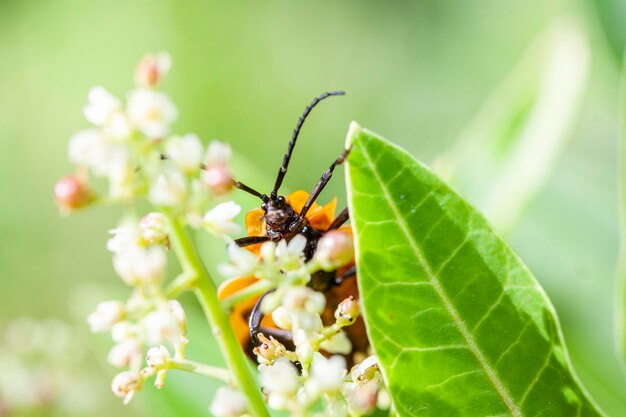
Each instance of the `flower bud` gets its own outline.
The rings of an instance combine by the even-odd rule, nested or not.
[[[216,417],[240,417],[246,413],[247,405],[247,400],[245,396],[238,391],[228,387],[220,387],[217,391],[210,407],[210,413]]]
[[[205,164],[208,166],[215,166],[219,165],[226,166],[230,161],[232,153],[229,145],[218,140],[214,140],[209,143],[205,157]]]
[[[151,88],[155,87],[169,70],[171,66],[171,61],[170,56],[166,53],[157,53],[159,54],[145,56],[139,63],[136,69],[135,76],[135,82],[137,86]]]
[[[116,367],[121,368],[140,364],[143,354],[143,349],[140,343],[135,339],[126,339],[112,348],[109,353],[107,359],[110,364]]]
[[[286,351],[286,347],[271,336],[268,340],[261,332],[258,336],[259,341],[261,341],[261,345],[253,349],[253,353],[257,356],[259,363],[270,364],[279,357],[283,356]]]
[[[146,362],[149,367],[155,368],[159,368],[165,366],[170,358],[169,352],[165,346],[161,345],[157,347],[153,347],[148,350],[146,357]]]
[[[303,365],[308,366],[311,362],[313,358],[315,352],[310,343],[304,343],[297,346],[296,351],[299,360]]]
[[[289,330],[292,328],[292,319],[291,314],[286,307],[281,306],[277,308],[272,312],[272,318],[274,322],[278,327],[282,329]]]
[[[111,329],[111,335],[114,342],[120,343],[126,340],[126,339],[133,338],[137,336],[137,331],[136,326],[131,323],[127,321],[123,321],[114,325]]]
[[[99,303],[95,310],[95,311],[88,316],[87,321],[92,332],[102,332],[110,330],[114,325],[123,319],[125,312],[124,305],[118,301],[112,300]]]
[[[117,396],[124,399],[124,404],[127,404],[132,398],[142,387],[143,383],[143,378],[139,372],[126,371],[115,376],[111,384],[111,391]]]
[[[354,259],[354,245],[352,237],[348,233],[337,230],[333,230],[326,233],[318,242],[317,249],[315,253],[314,258],[323,270],[330,271],[334,270],[346,265]]]
[[[168,159],[170,159],[180,167],[185,173],[192,173],[198,171],[201,165],[203,148],[202,144],[198,136],[194,134],[187,134],[183,136],[174,136],[168,140],[165,147],[165,151]]]
[[[69,175],[58,180],[54,187],[54,192],[55,202],[59,208],[64,213],[68,213],[74,210],[82,208],[89,204],[93,199],[93,195],[87,184],[74,175]]]
[[[357,319],[359,312],[359,308],[358,303],[353,296],[349,296],[349,297],[343,300],[338,306],[335,312],[335,317],[338,324],[342,326],[346,326],[352,324]]]
[[[219,197],[224,195],[231,191],[233,187],[233,179],[229,169],[224,165],[215,165],[213,166],[209,166],[204,170],[203,179],[204,183],[212,194]]]
[[[165,217],[162,213],[152,212],[143,216],[139,223],[139,228],[142,239],[149,245],[154,244],[168,244],[168,238],[167,221]]]

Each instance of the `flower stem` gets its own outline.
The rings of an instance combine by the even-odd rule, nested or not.
[[[169,298],[175,298],[182,293],[187,290],[193,288],[197,279],[195,273],[183,272],[178,276],[167,286],[166,291],[166,296]]]
[[[172,358],[168,360],[166,368],[186,371],[222,380],[227,383],[233,383],[232,375],[227,369],[208,365],[188,360]]]
[[[275,287],[275,285],[271,282],[267,280],[261,280],[239,291],[238,291],[222,300],[221,302],[225,309],[229,309],[240,302],[245,301],[253,297],[260,295],[265,292]]]
[[[257,386],[248,366],[247,361],[237,341],[226,312],[222,307],[217,297],[217,288],[203,264],[191,240],[176,217],[165,211],[171,226],[171,240],[173,248],[180,262],[184,272],[194,274],[197,278],[194,291],[212,328],[228,367],[231,371],[236,385],[247,397],[250,405],[250,413],[256,417],[269,417],[268,411],[263,401],[260,390]]]

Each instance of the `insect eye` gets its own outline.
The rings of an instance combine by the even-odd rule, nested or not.
[[[261,206],[261,208],[265,211],[267,211],[267,204],[263,203]]]
[[[283,196],[279,196],[278,198],[278,202],[282,204],[283,203],[285,202],[285,198]]]

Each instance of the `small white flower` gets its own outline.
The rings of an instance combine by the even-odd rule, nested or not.
[[[146,357],[146,362],[148,366],[154,368],[158,368],[162,367],[166,365],[171,356],[169,352],[165,346],[160,345],[157,347],[153,347],[148,350]]]
[[[95,125],[100,127],[106,124],[112,114],[121,110],[121,102],[104,88],[99,86],[91,88],[88,94],[88,104],[84,109],[84,114],[87,120]]]
[[[379,363],[378,358],[374,355],[372,355],[363,360],[362,362],[354,366],[351,371],[351,377],[354,382],[363,382],[375,378],[376,373],[379,368]]]
[[[347,336],[345,332],[340,332],[335,335],[321,343],[320,347],[328,353],[348,355],[352,352],[352,344],[350,340]]]
[[[71,162],[75,164],[92,167],[92,166],[96,165],[96,161],[102,159],[105,151],[103,139],[100,133],[97,129],[88,129],[77,133],[70,139],[68,146],[68,156]]]
[[[344,392],[345,397],[352,415],[366,415],[372,412],[377,405],[378,401],[380,384],[378,381],[371,380],[361,385],[351,387]]]
[[[227,165],[230,161],[232,152],[230,146],[227,144],[217,140],[213,140],[208,145],[206,154],[205,159],[206,166],[223,165]]]
[[[276,256],[276,243],[273,241],[267,241],[262,244],[260,248],[260,255],[265,263],[274,263]]]
[[[334,356],[327,359],[318,353],[313,358],[310,370],[310,377],[305,384],[305,389],[309,395],[316,397],[324,393],[332,393],[339,392],[343,385],[345,377],[347,373],[345,359],[340,356]]]
[[[114,325],[111,330],[111,334],[113,341],[117,343],[121,343],[129,339],[137,337],[137,329],[135,325],[128,321],[123,321]]]
[[[124,399],[124,404],[128,404],[133,397],[142,387],[143,383],[143,379],[139,372],[127,371],[115,376],[111,384],[111,391],[117,396]]]
[[[140,342],[135,339],[127,339],[117,344],[110,350],[107,358],[108,362],[112,365],[119,368],[125,367],[138,368],[141,363],[143,355],[143,348]]]
[[[251,274],[254,272],[257,266],[257,259],[255,255],[248,251],[240,247],[234,243],[229,244],[227,249],[229,258],[231,263],[218,264],[218,269],[221,274],[226,277],[230,277],[243,276]]]
[[[176,300],[171,300],[167,303],[169,310],[178,323],[183,335],[185,335],[187,331],[187,321],[185,312],[181,304]]]
[[[246,413],[247,405],[247,400],[245,396],[238,391],[228,387],[220,387],[217,391],[209,409],[212,414],[216,417],[240,417]]]
[[[293,328],[300,329],[310,334],[321,331],[323,326],[321,318],[319,314],[315,312],[301,311],[292,311]]]
[[[139,247],[139,234],[137,228],[128,223],[114,229],[109,230],[109,233],[113,235],[107,242],[107,248],[110,252],[119,253],[129,250],[133,250]]]
[[[159,139],[165,137],[169,131],[170,125],[177,117],[177,109],[168,97],[164,94],[147,89],[139,88],[130,93],[128,100],[128,115],[131,123],[139,129],[143,134],[152,139]]]
[[[230,202],[221,203],[206,213],[204,217],[204,225],[210,233],[219,236],[223,236],[240,232],[240,226],[233,222],[233,219],[241,212],[241,207],[234,202],[230,201]]]
[[[125,283],[132,286],[159,282],[164,276],[166,264],[166,256],[163,248],[159,246],[152,246],[144,248],[129,249],[123,252],[118,252],[113,255],[113,265],[115,270]]]
[[[304,343],[299,345],[296,349],[296,353],[300,362],[304,365],[308,367],[312,360],[314,356],[315,352],[310,343]]]
[[[281,268],[285,271],[295,270],[303,265],[305,257],[303,252],[306,246],[307,241],[305,237],[301,235],[295,235],[288,244],[285,240],[281,240],[277,245],[275,253]]]
[[[282,304],[289,309],[293,310],[319,314],[323,312],[326,302],[324,295],[308,287],[302,286],[291,286],[286,292],[283,299]]]
[[[277,409],[283,409],[292,397],[294,397],[300,386],[297,368],[288,360],[284,358],[280,358],[275,361],[273,365],[259,365],[260,379],[264,391],[268,396],[268,402],[271,407]]]
[[[293,322],[292,317],[290,312],[287,308],[283,306],[279,306],[279,307],[275,309],[272,313],[272,318],[274,322],[279,328],[287,330],[291,330]]]
[[[151,212],[142,217],[139,223],[139,232],[146,244],[164,244],[168,242],[168,225],[166,217],[161,213],[155,212]]]
[[[292,329],[293,341],[296,346],[300,346],[304,344],[309,344],[315,340],[319,337],[319,333],[315,331],[308,331],[294,326],[294,331]],[[321,322],[321,318],[319,321],[320,325],[318,326],[320,331],[322,327]]]
[[[113,113],[110,115],[106,124],[103,128],[103,132],[106,134],[107,138],[118,140],[123,140],[127,139],[131,136],[132,132],[132,128],[128,119],[126,115],[123,112],[119,111]]]
[[[95,310],[95,311],[88,316],[87,321],[92,332],[100,332],[109,331],[113,326],[124,318],[125,312],[124,305],[118,301],[112,300],[99,303]]]
[[[172,342],[177,342],[184,336],[185,332],[178,318],[174,316],[169,308],[161,308],[150,313],[142,319],[140,324],[142,328],[145,339],[149,345],[157,345],[166,340]]]
[[[187,187],[184,176],[179,172],[171,171],[160,175],[159,175],[153,183],[151,184],[149,194],[149,200],[154,204],[158,206],[165,206],[170,207],[180,205],[185,199],[187,192]]]
[[[203,147],[199,138],[194,134],[188,134],[181,137],[180,136],[176,136],[168,140],[165,149],[167,157],[175,162],[183,170],[187,172],[193,172],[199,169],[202,162]]]

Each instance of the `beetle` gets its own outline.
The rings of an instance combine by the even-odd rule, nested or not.
[[[334,218],[336,199],[323,206],[317,204],[316,199],[331,179],[334,169],[345,161],[349,153],[349,149],[344,150],[323,173],[310,194],[300,190],[286,196],[280,195],[279,190],[286,175],[292,154],[302,126],[313,108],[326,98],[344,95],[344,91],[331,91],[314,98],[304,111],[298,120],[277,175],[274,186],[269,195],[261,193],[239,181],[233,181],[235,187],[260,199],[262,203],[260,207],[247,213],[246,218],[247,236],[234,240],[238,245],[256,252],[262,243],[268,241],[290,240],[297,235],[301,235],[308,239],[303,253],[307,261],[313,257],[319,240],[328,231],[338,229],[351,233],[351,227],[343,225],[350,219],[347,206]],[[250,356],[254,347],[260,345],[259,334],[271,335],[288,344],[292,344],[289,332],[276,328],[270,317],[265,317],[260,308],[263,298],[274,290],[270,290],[256,299],[249,300],[236,306],[231,313],[231,322],[240,343]],[[321,314],[324,325],[330,325],[334,320],[333,311],[341,301],[350,296],[358,298],[358,290],[356,284],[356,275],[356,267],[354,263],[335,271],[321,271],[314,273],[308,285],[315,290],[324,292],[327,302],[325,311]],[[365,352],[368,346],[363,320],[359,318],[354,324],[344,329],[353,343],[353,352]],[[257,281],[255,277],[239,277],[227,281],[220,287],[218,296],[223,299]]]

